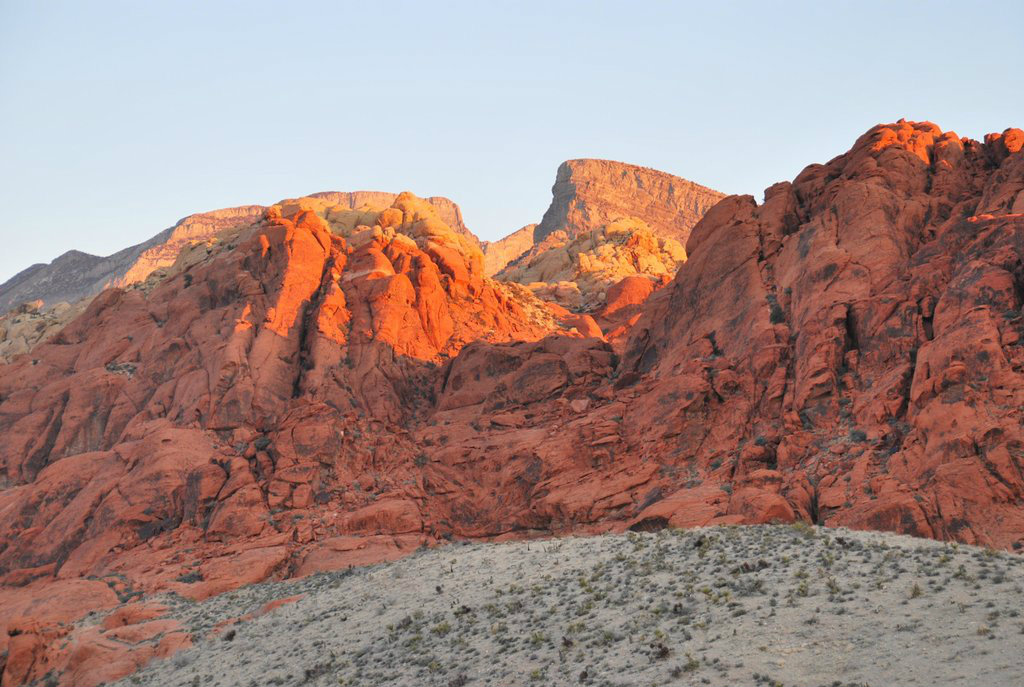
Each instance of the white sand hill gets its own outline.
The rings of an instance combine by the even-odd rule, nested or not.
[[[1024,558],[1018,555],[888,534],[787,526],[717,528],[499,544],[454,545],[422,552],[393,564],[321,575],[291,582],[255,585],[197,604],[172,597],[173,614],[202,638],[193,649],[156,663],[118,684],[164,686],[349,685],[463,686],[562,685],[876,685],[1024,685]],[[270,600],[296,594],[304,597],[256,619],[210,632],[218,622],[250,612]]]

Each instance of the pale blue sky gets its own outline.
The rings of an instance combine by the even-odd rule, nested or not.
[[[612,158],[661,169],[724,191],[758,195],[767,186],[842,152],[869,126],[903,117],[928,120],[971,137],[1024,124],[1024,43],[1019,2],[480,2],[129,2],[0,0],[0,235],[0,282],[33,262],[48,261],[71,247],[103,255],[144,239],[189,213],[248,203],[262,203],[321,190],[385,190],[449,196],[462,206],[467,223],[482,238],[495,239],[542,216],[558,163],[572,157]]]

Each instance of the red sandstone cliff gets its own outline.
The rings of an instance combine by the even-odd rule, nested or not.
[[[626,321],[621,348],[559,328],[551,311],[520,287],[487,279],[479,247],[443,222],[436,208],[403,193],[384,211],[317,213],[308,200],[285,203],[200,255],[185,255],[153,289],[107,290],[55,338],[3,368],[0,377],[0,620],[8,629],[4,686],[59,672],[63,684],[93,684],[189,641],[170,626],[150,633],[155,611],[132,607],[137,640],[111,648],[118,626],[74,626],[80,614],[164,589],[199,598],[254,581],[389,558],[452,537],[491,537],[801,519],[1015,548],[1024,546],[1023,418],[1024,392],[1024,133],[1012,128],[979,144],[922,122],[873,127],[847,153],[768,190],[763,206],[742,195],[724,199],[695,227],[687,243],[688,260],[668,287],[653,292],[649,280],[636,276],[615,286],[592,322]]]
[[[690,523],[686,505],[707,503],[700,492],[710,480],[731,486],[719,515],[740,522],[797,517],[821,523],[889,530],[1017,549],[1024,546],[1024,487],[1021,409],[1024,398],[1024,318],[1024,133],[1014,128],[978,144],[924,122],[873,127],[847,154],[804,170],[794,182],[773,185],[760,207],[749,197],[730,197],[714,208],[693,232],[686,246],[690,257],[663,300],[653,303],[631,334],[626,357],[618,369],[621,384],[638,395],[627,421],[637,451],[681,456],[700,484],[675,491],[679,506],[656,504],[637,517],[666,517],[671,522]]]

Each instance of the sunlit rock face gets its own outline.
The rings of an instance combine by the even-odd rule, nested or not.
[[[573,310],[593,310],[604,305],[608,288],[629,276],[644,275],[654,284],[670,280],[687,257],[683,247],[676,239],[659,237],[641,220],[628,218],[615,221],[601,228],[568,239],[564,232],[556,232],[497,274],[496,279],[524,284],[540,297]]]
[[[436,489],[423,472],[424,450],[413,433],[433,412],[446,363],[471,341],[528,344],[558,328],[551,313],[525,289],[486,279],[478,244],[443,222],[434,204],[402,193],[385,209],[353,208],[307,197],[269,207],[258,222],[182,251],[160,279],[145,288],[108,289],[91,301],[83,314],[27,355],[16,356],[0,377],[0,429],[6,441],[0,451],[0,528],[1,621],[37,614],[38,600],[55,594],[54,580],[83,581],[60,589],[75,598],[22,627],[12,641],[16,682],[61,670],[88,684],[115,677],[106,669],[83,673],[59,626],[100,602],[91,580],[113,580],[134,595],[169,589],[197,598],[269,577],[397,556],[445,534],[420,513],[424,496]],[[128,642],[122,649],[137,658],[164,655],[160,646]],[[134,660],[127,656],[113,663],[128,671]]]
[[[39,681],[51,670],[67,684],[98,684],[189,642],[173,625],[154,631],[160,610],[143,606],[124,613],[133,638],[113,642],[110,628],[74,621],[93,608],[111,608],[167,590],[198,599],[256,581],[385,560],[454,538],[501,538],[793,519],[914,534],[1013,549],[1024,546],[1022,407],[1024,403],[1024,133],[1011,129],[976,143],[924,123],[899,122],[872,128],[847,153],[768,189],[760,206],[749,196],[728,196],[708,211],[686,240],[686,260],[671,279],[638,272],[610,280],[601,305],[581,313],[541,300],[523,285],[488,278],[479,244],[449,224],[438,206],[404,193],[379,206],[308,197],[284,201],[216,237],[187,246],[146,285],[104,290],[78,317],[0,369],[0,612],[4,685]],[[619,221],[610,217],[589,230],[567,232],[567,246]]]
[[[0,361],[6,362],[16,355],[30,352],[39,343],[46,340],[85,309],[91,299],[104,289],[115,287],[148,290],[165,278],[183,253],[189,254],[192,263],[212,252],[217,245],[259,222],[267,210],[264,206],[250,205],[191,215],[146,241],[106,257],[99,257],[76,251],[69,251],[49,264],[39,264],[28,268],[0,286]],[[373,191],[323,192],[303,197],[311,208],[329,209],[336,213],[351,209],[373,213],[389,208],[396,200],[399,194]],[[479,242],[464,224],[460,208],[448,198],[432,197],[423,200],[452,231],[477,246]]]
[[[219,235],[232,232],[259,221],[267,208],[257,205],[247,205],[191,215],[146,241],[106,257],[96,256],[73,250],[62,255],[49,264],[36,264],[0,285],[0,312],[5,312],[24,303],[39,300],[47,307],[61,302],[74,303],[93,296],[106,288],[123,287],[143,283],[155,273],[172,265],[181,251],[187,248],[216,241]],[[316,193],[308,197],[314,202],[332,207],[384,209],[395,201],[397,194],[370,191]],[[452,230],[474,242],[478,241],[465,225],[459,207],[446,197],[431,197],[425,200],[435,208],[439,216]]]
[[[614,161],[585,159],[567,161],[559,167],[552,191],[552,202],[539,225],[534,226],[529,244],[525,228],[503,240],[515,246],[501,255],[510,258],[499,268],[497,255],[492,263],[497,279],[522,283],[543,299],[574,311],[592,311],[603,306],[608,288],[626,277],[641,274],[657,285],[672,277],[685,259],[684,244],[693,226],[725,195],[689,181],[658,171]]]
[[[609,160],[580,159],[566,161],[559,167],[552,190],[553,200],[535,232],[535,241],[539,243],[555,232],[564,231],[569,238],[603,227],[614,221],[630,217],[642,220],[659,236],[685,243],[694,225],[725,195],[685,179],[651,169]]]

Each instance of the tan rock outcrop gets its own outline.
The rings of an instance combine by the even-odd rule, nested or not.
[[[559,167],[552,190],[553,200],[535,232],[535,242],[539,243],[555,232],[564,231],[569,239],[600,228],[620,219],[632,216],[645,222],[657,236],[674,239],[684,245],[691,229],[725,195],[685,179],[652,169],[609,160],[580,159],[566,161]]]
[[[25,303],[0,317],[0,363],[9,362],[15,356],[30,352],[36,345],[54,335],[75,317],[83,312],[87,303],[82,301],[75,304],[59,303],[46,307],[41,300],[30,303]]]
[[[485,241],[480,243],[484,254],[484,268],[486,276],[494,276],[510,263],[531,249],[534,244],[533,234],[537,224],[530,224],[497,241],[491,242]]]
[[[656,283],[672,278],[686,258],[684,247],[677,240],[657,236],[641,219],[622,218],[603,227],[569,239],[560,231],[548,236],[545,240],[496,275],[497,279],[524,284],[540,297],[574,310],[590,310],[603,305],[609,287],[627,277],[641,275]]]
[[[629,276],[642,273],[655,284],[672,277],[685,258],[684,244],[692,228],[708,210],[722,198],[723,194],[678,177],[654,170],[613,161],[584,159],[567,161],[559,167],[552,191],[553,199],[540,224],[535,226],[530,237],[523,228],[504,240],[520,251],[495,273],[497,279],[525,284],[539,297],[574,310],[598,309],[605,301],[607,287]],[[505,257],[497,258],[497,250],[492,264],[495,268]]]
[[[260,206],[244,206],[188,216],[145,242],[125,249],[106,257],[93,256],[79,251],[69,251],[48,264],[37,264],[21,272],[0,286],[0,310],[7,310],[26,302],[41,300],[46,306],[61,302],[73,303],[93,296],[106,288],[144,281],[153,270],[173,264],[180,250],[192,243],[209,240],[221,232],[250,224],[259,219],[265,209]]]

